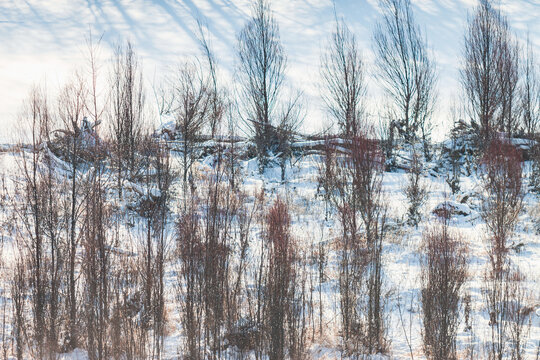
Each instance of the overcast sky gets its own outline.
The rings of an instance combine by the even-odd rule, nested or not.
[[[199,53],[195,38],[195,19],[200,18],[209,25],[212,44],[227,77],[234,71],[236,34],[248,17],[251,0],[1,0],[0,5],[0,109],[1,140],[5,141],[15,124],[22,102],[33,84],[45,84],[51,95],[77,70],[85,67],[85,36],[90,28],[96,34],[103,34],[101,57],[104,65],[110,57],[112,44],[122,40],[131,39],[142,61],[146,84],[150,87],[154,80],[170,72],[183,57]],[[291,85],[304,93],[306,112],[306,130],[317,130],[324,123],[326,115],[321,105],[318,88],[318,70],[321,49],[326,42],[333,26],[332,0],[273,0],[272,5],[281,30],[281,37],[288,56],[288,79]],[[476,4],[476,0],[411,0],[417,21],[424,31],[436,60],[439,73],[438,85],[440,102],[435,120],[439,127],[438,134],[443,133],[448,123],[448,107],[453,98],[459,95],[458,73],[464,32],[467,16]],[[345,19],[358,38],[369,72],[373,59],[371,48],[372,27],[379,17],[377,0],[336,0],[337,13]],[[510,24],[523,41],[529,31],[540,60],[540,0],[501,0],[498,4],[507,13]],[[380,107],[386,102],[374,80],[369,80],[370,105]],[[101,76],[107,76],[105,69]]]

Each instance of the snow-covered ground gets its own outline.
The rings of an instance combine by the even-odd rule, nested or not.
[[[385,289],[388,313],[388,338],[390,342],[390,358],[410,358],[411,350],[415,358],[423,358],[421,312],[419,300],[420,276],[419,256],[423,232],[437,222],[433,210],[445,203],[457,209],[451,221],[451,228],[461,234],[470,251],[469,277],[463,292],[470,294],[474,328],[473,342],[481,355],[489,335],[489,317],[486,312],[482,292],[483,275],[487,265],[487,231],[479,213],[478,193],[480,189],[478,178],[474,175],[461,177],[461,192],[453,197],[444,177],[429,169],[435,165],[435,161],[426,164],[424,181],[429,191],[429,198],[423,209],[423,219],[417,229],[406,225],[393,227],[383,245]],[[340,232],[338,224],[331,215],[328,220],[324,221],[325,205],[318,191],[317,183],[319,160],[317,154],[293,158],[292,165],[287,168],[286,180],[283,184],[279,167],[271,167],[260,175],[255,158],[241,162],[243,178],[242,188],[246,193],[253,194],[264,187],[267,207],[278,196],[288,200],[291,211],[293,233],[301,249],[308,251],[322,242],[328,250],[327,280],[322,287],[323,296],[324,336],[314,343],[309,342],[309,357],[317,359],[332,359],[341,357],[339,350],[339,291],[337,281],[337,253],[331,245]],[[525,164],[525,207],[520,216],[516,232],[512,239],[513,244],[523,244],[519,251],[510,250],[511,261],[526,275],[526,285],[530,295],[526,301],[534,310],[530,315],[531,324],[526,352],[527,358],[534,359],[540,342],[540,237],[538,233],[540,221],[540,206],[537,196],[527,191],[527,175],[529,164]],[[391,224],[404,224],[408,204],[403,191],[407,181],[407,174],[402,171],[384,173],[383,188]],[[165,358],[177,358],[179,346],[183,336],[174,294],[174,285],[177,280],[173,263],[168,263],[166,274],[167,290],[167,306],[170,315],[165,342]],[[5,178],[8,190],[13,189],[9,184],[18,179],[21,153],[4,150],[0,151],[0,178]],[[9,236],[9,226],[4,229],[3,250],[4,269],[9,269],[13,251],[13,238]],[[459,354],[463,354],[471,338],[461,318],[458,334],[458,344]],[[196,172],[202,176],[207,173],[212,162],[210,157],[195,163]],[[71,354],[62,355],[62,359],[86,359],[84,351],[78,350]],[[252,230],[253,242],[260,241],[260,227],[254,226]],[[144,192],[136,183],[125,187],[139,193]],[[318,319],[319,300],[315,295],[313,309]],[[123,243],[126,252],[134,249],[134,244]],[[317,273],[316,265],[310,265],[306,271]],[[6,208],[0,210],[2,220],[6,220]],[[6,286],[5,278],[0,287],[5,292]],[[465,204],[461,201],[465,195],[469,197]],[[178,203],[180,199],[172,198],[172,204]],[[172,162],[178,166],[176,159]]]
[[[391,344],[391,358],[411,358],[407,338],[409,338],[415,358],[422,358],[421,311],[419,300],[420,278],[419,258],[423,231],[437,223],[437,217],[431,212],[443,203],[454,204],[458,211],[450,222],[451,228],[461,234],[470,251],[469,278],[463,290],[471,295],[475,325],[477,350],[483,351],[482,347],[490,336],[488,324],[489,320],[481,291],[483,278],[487,263],[487,231],[479,213],[479,201],[476,197],[480,187],[477,176],[461,176],[461,188],[466,190],[453,197],[443,174],[439,176],[426,176],[424,180],[429,192],[429,198],[423,209],[424,217],[417,229],[406,225],[404,229],[390,234],[384,245],[384,272],[387,279],[388,307],[390,313],[388,334]],[[295,233],[305,247],[321,241],[327,242],[339,235],[339,226],[334,220],[324,221],[325,209],[321,197],[317,197],[318,156],[309,156],[297,160],[293,168],[289,169],[286,184],[281,184],[279,169],[268,169],[263,176],[259,175],[252,161],[246,164],[246,183],[262,186],[271,194],[287,194],[301,213],[293,217]],[[511,251],[510,259],[526,275],[526,285],[531,294],[528,303],[536,310],[531,316],[530,338],[527,349],[527,358],[535,358],[540,339],[540,235],[535,231],[540,218],[538,197],[528,191],[525,185],[525,207],[512,240],[515,244],[524,243],[520,252]],[[402,171],[384,173],[383,189],[389,209],[390,221],[401,223],[405,222],[408,203],[403,190],[407,183],[407,173]],[[324,313],[328,331],[335,336],[339,330],[339,293],[337,283],[337,262],[331,253],[331,278],[324,288]],[[340,354],[328,348],[328,344],[315,344],[311,356],[327,359],[337,358]],[[470,340],[470,335],[462,321],[459,327],[458,347],[462,352]],[[459,202],[465,195],[470,195],[470,207]],[[337,346],[337,339],[330,337],[330,344]]]

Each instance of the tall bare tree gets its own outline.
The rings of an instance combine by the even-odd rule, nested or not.
[[[527,37],[525,53],[525,58],[523,61],[523,82],[521,100],[521,105],[522,125],[527,135],[531,136],[537,132],[540,119],[540,79],[538,69],[529,35]]]
[[[124,47],[120,45],[116,48],[111,77],[111,114],[110,112],[112,130],[114,142],[115,160],[118,179],[118,190],[121,197],[122,195],[122,182],[125,177],[134,172],[136,164],[136,147],[138,144],[141,133],[141,129],[144,117],[144,105],[145,99],[142,82],[142,75],[137,57],[132,45],[129,41]]]
[[[82,239],[81,244],[85,254],[85,260],[81,265],[84,276],[84,320],[86,339],[86,348],[88,352],[89,359],[100,359],[107,358],[110,351],[107,335],[109,314],[110,289],[109,278],[111,271],[110,249],[111,245],[107,232],[109,221],[109,212],[105,202],[106,191],[100,169],[92,169],[87,184],[89,190],[84,202],[85,211],[82,221]]]
[[[382,248],[386,227],[386,213],[382,190],[382,177],[384,166],[384,157],[377,142],[360,135],[351,139],[350,147],[344,155],[334,157],[336,163],[330,167],[334,169],[332,187],[332,200],[338,211],[343,232],[340,271],[340,280],[341,310],[344,341],[349,352],[360,352],[376,353],[386,351],[383,290]],[[364,308],[360,299],[363,291],[367,294]]]
[[[232,240],[234,232],[233,224],[238,210],[238,199],[235,195],[230,182],[226,181],[226,165],[223,160],[223,149],[218,149],[215,159],[215,164],[209,180],[203,184],[204,190],[203,222],[204,232],[204,300],[206,312],[205,327],[208,335],[206,341],[213,354],[214,358],[222,358],[222,340],[221,335],[227,322],[226,313],[236,313],[236,309],[227,309],[232,295],[231,272],[230,268],[234,253],[234,244]]]
[[[200,226],[196,212],[198,200],[192,195],[191,205],[186,209],[177,225],[176,231],[177,251],[181,261],[180,270],[178,273],[178,291],[180,300],[180,308],[182,312],[182,324],[185,335],[185,340],[182,350],[185,357],[194,360],[202,358],[201,349],[203,337],[202,331],[203,303],[202,298],[203,270],[203,252]]]
[[[106,109],[106,101],[103,101],[103,95],[98,87],[99,81],[99,76],[101,67],[100,58],[100,47],[102,36],[95,41],[91,31],[90,31],[87,37],[86,36],[88,73],[90,78],[88,91],[89,99],[85,107],[90,119],[94,125],[93,129],[99,137],[98,126],[101,122]]]
[[[63,126],[63,146],[69,169],[68,189],[65,201],[66,215],[66,235],[67,243],[66,250],[68,299],[67,297],[69,346],[72,350],[78,346],[78,328],[79,320],[78,315],[77,282],[76,265],[77,261],[76,256],[79,243],[79,221],[82,211],[82,204],[81,177],[79,173],[82,166],[83,138],[81,131],[87,93],[84,81],[79,76],[67,84],[61,92],[58,101],[58,114]]]
[[[517,223],[519,214],[523,207],[522,168],[522,155],[520,150],[507,141],[498,139],[494,139],[486,149],[481,162],[484,194],[481,214],[486,224],[490,234],[490,245],[493,249],[492,263],[495,274],[502,270],[508,250],[508,242],[514,231]]]
[[[474,13],[469,19],[464,41],[463,65],[461,72],[461,84],[466,96],[467,105],[467,111],[472,123],[480,132],[480,137],[484,146],[488,145],[492,131],[509,131],[510,133],[514,130],[517,107],[517,84],[519,76],[518,59],[518,50],[511,33],[506,19],[500,11],[494,8],[490,0],[481,0]]]
[[[361,124],[364,113],[363,98],[366,92],[364,66],[355,36],[343,20],[336,19],[335,27],[326,50],[322,56],[321,75],[323,83],[323,98],[330,114],[338,126],[340,133],[348,137],[358,135],[361,128]]]
[[[31,345],[37,351],[36,356],[44,359],[46,355],[45,342],[46,329],[45,324],[48,306],[47,307],[48,257],[46,251],[45,223],[46,213],[46,203],[44,199],[44,191],[46,179],[42,162],[49,138],[51,123],[51,116],[45,92],[36,86],[31,92],[23,112],[23,119],[29,125],[30,137],[29,152],[23,151],[21,165],[23,176],[23,186],[20,197],[17,202],[16,209],[19,221],[18,238],[25,255],[26,264],[22,266],[28,270],[28,288],[31,294],[30,298],[32,313],[32,327],[34,334]]]
[[[154,337],[153,356],[160,358],[163,347],[163,341],[165,333],[166,318],[165,313],[165,269],[168,246],[168,236],[167,231],[168,219],[170,211],[168,206],[171,196],[169,191],[174,177],[171,167],[169,148],[166,145],[160,144],[157,147],[154,162],[154,166],[156,170],[156,184],[160,194],[157,206],[156,215],[153,222],[154,232],[156,239],[156,252],[154,264],[154,269],[155,282],[153,298],[153,333]]]
[[[40,200],[43,213],[42,225],[43,237],[46,241],[45,249],[45,264],[46,306],[45,336],[47,340],[47,350],[49,358],[53,359],[58,351],[59,336],[62,325],[60,318],[61,312],[63,306],[61,293],[65,253],[62,238],[64,227],[62,204],[57,201],[58,194],[64,190],[62,183],[57,175],[55,156],[51,152],[46,144],[44,144],[47,151],[44,152],[42,161],[44,169],[43,169],[40,193],[41,200]]]
[[[488,248],[489,264],[485,274],[485,289],[484,296],[488,311],[490,315],[491,339],[488,349],[490,358],[500,360],[504,358],[508,344],[509,330],[508,324],[510,289],[512,273],[508,253],[509,249],[508,242],[515,229],[519,214],[523,206],[522,173],[522,157],[520,151],[507,141],[495,138],[486,149],[481,164],[482,164],[484,195],[481,214],[486,223],[489,234]]]
[[[387,94],[392,98],[394,106],[390,126],[389,140],[392,144],[394,129],[398,131],[400,136],[409,142],[421,137],[424,142],[428,139],[430,132],[429,118],[433,111],[436,98],[436,80],[435,65],[428,52],[427,43],[419,27],[416,23],[412,12],[410,0],[381,0],[383,15],[382,21],[377,24],[373,36],[373,40],[376,57],[377,78],[381,81]]]
[[[291,286],[294,274],[295,248],[294,241],[290,233],[290,219],[287,205],[278,198],[268,212],[266,222],[267,229],[266,236],[269,243],[268,270],[266,287],[267,305],[267,329],[269,337],[269,359],[274,360],[280,360],[285,359],[285,350],[287,347],[287,340],[286,323],[292,304],[293,299],[291,290],[295,289]]]
[[[176,127],[181,137],[182,145],[182,177],[186,196],[187,185],[193,164],[198,159],[198,153],[195,147],[197,140],[208,121],[211,108],[211,93],[208,86],[208,80],[200,66],[195,63],[186,63],[180,66],[177,78],[173,84],[174,100],[174,108],[176,120]]]
[[[518,132],[520,123],[520,112],[521,108],[519,103],[521,70],[520,63],[520,48],[517,41],[511,32],[508,23],[505,21],[501,23],[499,44],[500,52],[497,62],[497,77],[501,92],[501,103],[500,101],[501,110],[497,124],[500,131],[506,132],[509,137]]]
[[[256,147],[261,171],[267,164],[267,157],[270,152],[280,152],[285,154],[287,149],[283,147],[289,138],[280,135],[291,133],[297,127],[299,120],[295,110],[298,105],[298,97],[286,105],[280,99],[280,94],[282,90],[285,76],[286,58],[280,39],[279,28],[267,0],[257,0],[253,5],[251,18],[238,35],[238,71],[241,87],[240,94],[247,126],[251,130]]]
[[[207,33],[205,32],[201,23],[199,23],[199,41],[202,52],[207,64],[209,100],[211,113],[208,122],[210,133],[213,139],[218,134],[227,108],[225,90],[219,85],[218,62],[212,49]]]

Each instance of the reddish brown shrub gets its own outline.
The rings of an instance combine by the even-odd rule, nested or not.
[[[278,199],[270,209],[267,215],[267,238],[270,244],[269,263],[269,275],[266,287],[268,299],[268,323],[270,339],[269,357],[273,360],[284,359],[284,352],[286,345],[286,321],[291,301],[290,285],[293,277],[293,261],[295,256],[289,229],[290,225],[290,219],[287,207],[285,203]]]
[[[491,342],[488,350],[490,358],[502,359],[507,349],[508,331],[506,320],[509,313],[508,302],[511,291],[511,286],[507,242],[512,235],[522,207],[523,194],[522,189],[522,156],[519,150],[505,140],[495,138],[487,147],[481,162],[481,170],[483,174],[483,180],[484,196],[482,206],[482,215],[490,234],[490,240],[488,244],[488,253],[490,260],[490,268],[486,269],[485,282],[485,303],[490,314]]]
[[[456,336],[458,324],[461,298],[461,288],[467,277],[467,270],[468,256],[466,247],[459,236],[449,232],[447,221],[441,225],[424,233],[424,256],[421,261],[421,278],[422,282],[421,299],[423,314],[423,329],[424,351],[428,359],[456,359]]]
[[[490,256],[495,272],[501,272],[507,248],[506,243],[513,232],[522,206],[523,193],[522,188],[522,155],[520,151],[506,140],[495,138],[487,148],[481,160],[480,168],[483,178],[484,196],[482,206],[482,216],[491,235],[490,250]]]
[[[305,347],[305,284],[300,277],[297,258],[297,250],[290,232],[290,218],[287,204],[278,198],[266,215],[266,236],[269,243],[268,264],[268,273],[265,287],[267,311],[265,325],[269,342],[268,356],[270,360],[281,360],[287,358],[297,359],[302,358]]]
[[[356,352],[364,351],[370,353],[384,352],[386,346],[384,316],[384,302],[382,298],[383,279],[382,274],[382,243],[385,231],[385,207],[382,195],[382,176],[384,169],[384,156],[377,142],[361,135],[350,138],[346,146],[347,151],[341,156],[336,156],[332,186],[332,200],[337,208],[342,229],[342,252],[340,262],[340,289],[341,299],[342,333],[346,352]],[[365,309],[358,305],[364,289],[366,290]],[[362,345],[366,350],[361,350]]]

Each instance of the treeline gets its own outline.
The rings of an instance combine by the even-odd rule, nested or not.
[[[339,235],[335,243],[302,244],[293,231],[294,207],[286,195],[269,201],[263,191],[250,195],[243,189],[240,156],[257,156],[260,171],[271,165],[280,165],[282,181],[294,150],[292,146],[303,117],[301,96],[286,89],[286,59],[277,23],[266,0],[254,3],[251,16],[238,35],[236,86],[224,86],[204,27],[198,26],[202,59],[184,62],[168,80],[152,87],[159,115],[175,119],[167,136],[180,141],[174,152],[153,127],[140,62],[131,44],[119,45],[106,72],[99,59],[100,41],[87,37],[88,65],[67,83],[52,102],[43,88],[35,87],[24,105],[21,120],[29,126],[17,154],[19,168],[11,189],[3,185],[0,206],[6,224],[1,237],[13,239],[13,258],[3,266],[2,358],[57,358],[59,354],[84,348],[90,359],[127,358],[160,358],[173,352],[186,359],[268,358],[272,360],[309,358],[309,346],[335,336],[343,356],[352,358],[393,352],[388,332],[392,303],[383,258],[393,224],[382,188],[383,173],[393,165],[399,144],[413,149],[405,194],[409,202],[407,224],[418,228],[428,194],[423,181],[423,161],[431,158],[431,118],[437,100],[436,66],[409,0],[381,0],[382,15],[373,32],[376,77],[390,99],[378,128],[368,122],[366,68],[354,33],[338,18],[321,57],[321,93],[334,127],[334,134],[326,133],[319,169],[319,189],[325,203],[327,220],[332,218]],[[516,135],[535,138],[540,114],[540,89],[530,41],[523,52],[504,15],[487,0],[482,0],[468,19],[461,76],[464,116],[477,144],[476,163],[482,186],[481,215],[488,231],[488,259],[483,280],[483,305],[489,315],[490,341],[480,345],[472,307],[467,291],[469,252],[462,235],[450,229],[451,209],[445,207],[438,214],[439,223],[423,230],[419,302],[424,356],[430,359],[523,358],[530,324],[524,276],[507,254],[523,203],[522,156],[508,139]],[[323,293],[330,279],[337,281],[339,334],[328,334]],[[201,154],[197,144],[204,134],[215,140],[211,167],[202,174],[194,167]],[[250,135],[251,151],[239,150],[235,141],[223,142],[224,135],[233,140],[240,127]],[[471,341],[458,349],[457,335],[462,321]],[[400,319],[412,358],[415,354],[398,301]],[[164,338],[173,333],[180,334],[173,350],[164,348]],[[337,254],[335,265],[329,270],[329,252]]]

